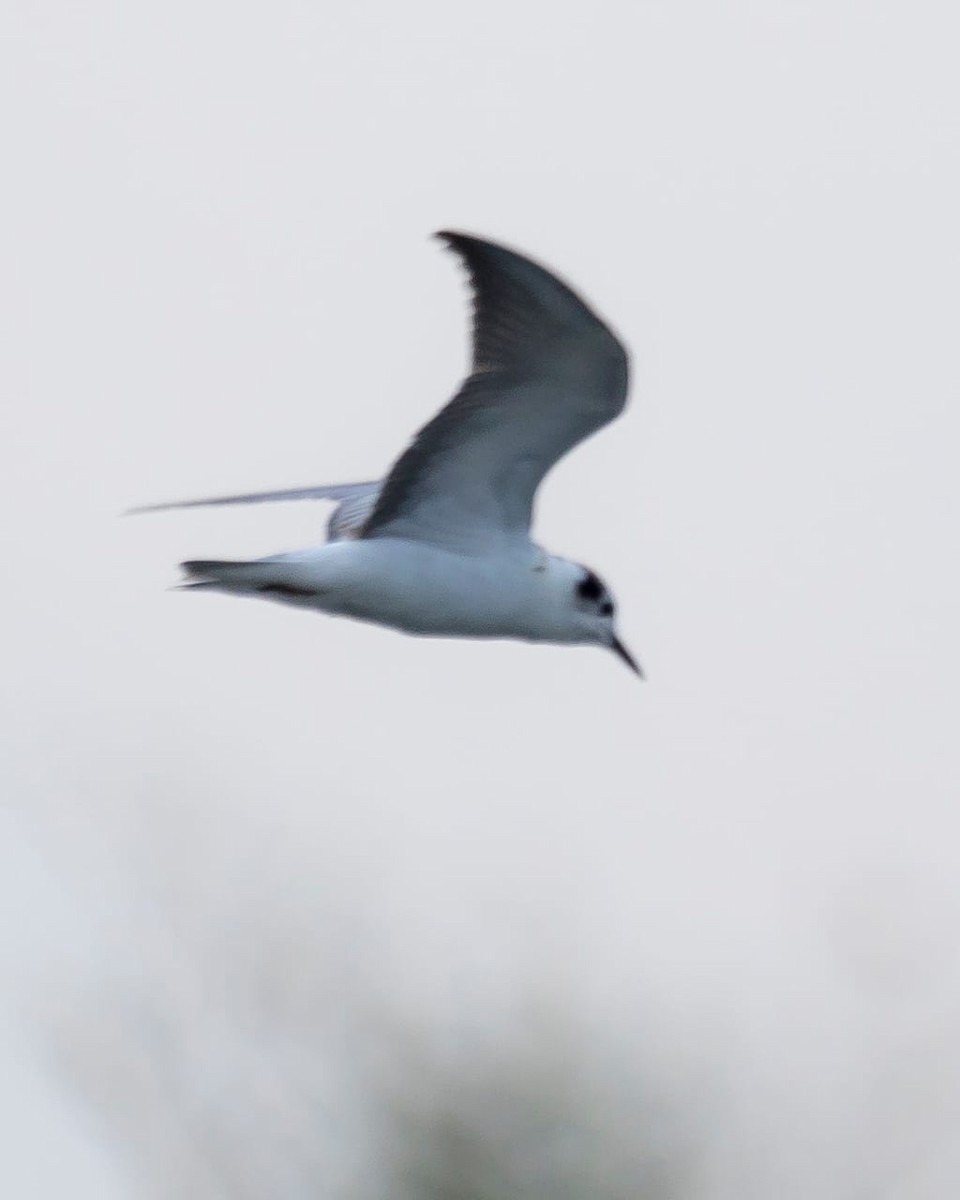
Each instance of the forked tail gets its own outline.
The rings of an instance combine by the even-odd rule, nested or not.
[[[317,589],[296,584],[278,577],[285,573],[276,561],[249,561],[191,560],[180,564],[190,581],[182,585],[182,590],[208,590],[241,595],[255,595],[282,600],[304,600],[316,597],[318,593]]]

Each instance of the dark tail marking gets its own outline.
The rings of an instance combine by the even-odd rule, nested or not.
[[[257,592],[262,595],[272,596],[283,599],[302,598],[309,598],[318,594],[316,589],[304,588],[282,583],[272,583],[256,588]]]

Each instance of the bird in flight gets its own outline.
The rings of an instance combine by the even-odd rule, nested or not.
[[[617,635],[615,603],[607,587],[591,569],[545,551],[530,536],[534,496],[544,476],[563,455],[618,416],[626,404],[629,359],[622,343],[574,291],[549,270],[503,245],[448,230],[436,236],[461,258],[469,276],[473,300],[472,370],[454,397],[418,432],[382,481],[313,487],[146,506],[133,512],[286,500],[324,499],[337,502],[323,544],[249,561],[194,560],[183,563],[187,589],[261,598],[388,626],[411,634],[476,638],[507,638],[565,644],[591,644],[609,648],[640,677],[643,671]]]

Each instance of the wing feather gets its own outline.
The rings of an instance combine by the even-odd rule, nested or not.
[[[619,415],[626,402],[628,367],[627,352],[613,333],[567,285],[546,269],[503,246],[459,233],[444,232],[438,235],[463,261],[470,277],[473,301],[472,372],[454,398],[417,435],[392,468],[364,530],[363,537],[402,537],[428,541],[453,548],[474,549],[501,539],[528,536],[535,492],[546,472],[569,450]]]
[[[379,480],[359,483],[335,485],[319,485],[274,491],[242,494],[140,506],[127,511],[129,515],[190,508],[253,504],[283,501],[328,500],[339,502],[328,522],[328,538],[332,541],[359,536],[373,509],[382,484]]]

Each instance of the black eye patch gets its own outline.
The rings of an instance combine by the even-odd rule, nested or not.
[[[599,579],[593,572],[588,570],[583,579],[579,581],[576,587],[577,594],[582,598],[588,600],[598,600],[605,594],[605,590],[604,586]]]

